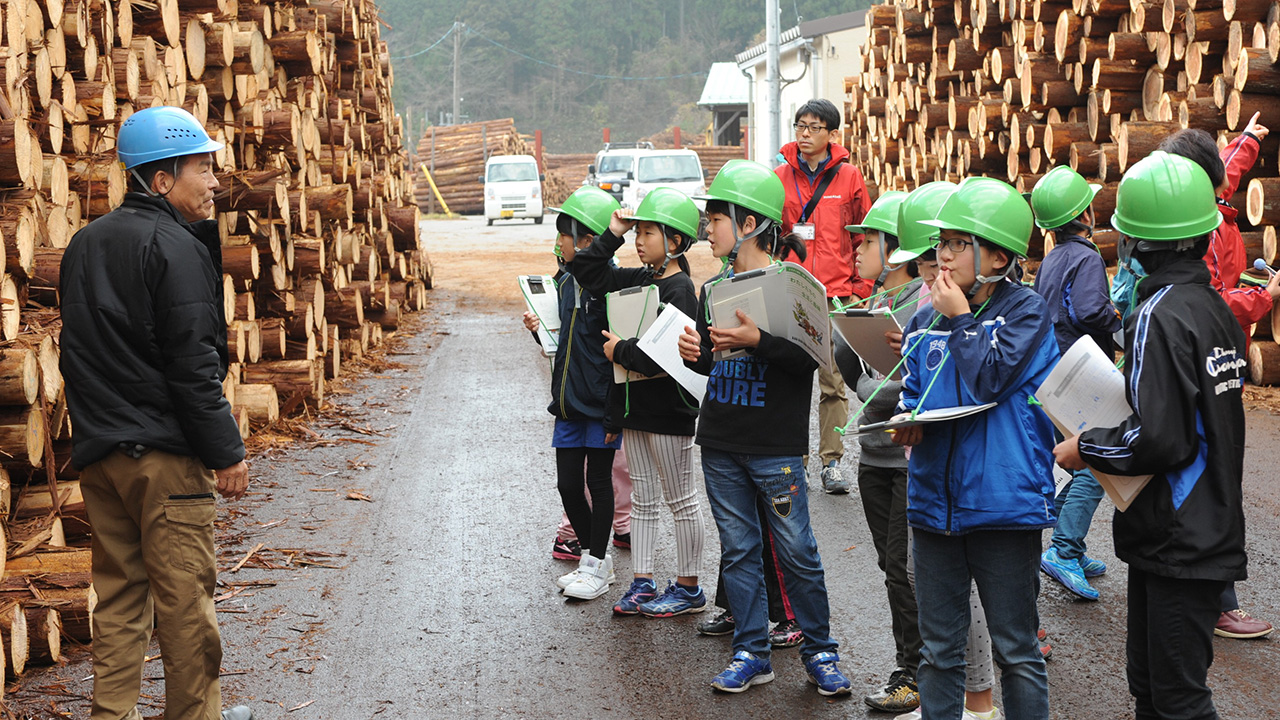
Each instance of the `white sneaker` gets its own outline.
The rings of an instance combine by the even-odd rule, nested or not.
[[[556,586],[561,590],[566,588],[579,576],[579,568],[575,568],[574,570],[559,577],[555,582]]]
[[[560,590],[567,588],[573,581],[577,579],[585,558],[590,555],[585,550],[580,558],[579,567],[570,572],[558,577],[555,583]],[[606,554],[606,559],[609,568],[608,583],[612,584],[616,581],[616,577],[613,572],[612,556]]]
[[[588,600],[596,598],[607,592],[610,584],[615,581],[611,556],[607,555],[602,561],[588,554],[584,554],[580,564],[577,577],[564,590],[565,596],[583,600]]]
[[[985,712],[980,714],[965,707],[963,714],[963,720],[1003,720],[1004,717],[999,708],[994,708],[988,716]],[[921,720],[922,716],[922,712],[919,708],[910,712],[896,716],[893,720]]]

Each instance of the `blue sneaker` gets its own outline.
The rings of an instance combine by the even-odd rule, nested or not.
[[[707,603],[705,595],[699,586],[695,593],[676,583],[669,583],[666,589],[654,599],[639,605],[639,612],[649,617],[658,618],[664,618],[687,613],[700,613],[705,610]]]
[[[1041,570],[1064,586],[1067,590],[1081,598],[1088,600],[1095,601],[1099,599],[1099,592],[1088,583],[1078,559],[1063,559],[1059,557],[1056,548],[1051,547],[1043,553],[1041,563]]]
[[[752,686],[767,683],[773,681],[775,677],[768,659],[762,658],[745,651],[736,652],[729,666],[711,681],[711,686],[715,689],[725,692],[738,693],[745,691]]]
[[[823,652],[804,659],[804,665],[810,682],[816,685],[821,695],[828,696],[851,693],[851,681],[838,669],[839,656],[833,652]]]
[[[624,595],[613,607],[613,613],[620,615],[635,615],[639,613],[639,606],[643,603],[653,600],[657,594],[656,585],[653,579],[647,578],[635,578]]]
[[[1080,562],[1085,578],[1096,577],[1105,574],[1107,570],[1107,564],[1099,560],[1091,558],[1086,555],[1081,555]]]

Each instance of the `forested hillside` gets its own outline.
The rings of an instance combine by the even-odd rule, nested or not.
[[[764,35],[764,0],[622,0],[615,2],[572,0],[380,0],[394,63],[396,108],[403,114],[411,113],[414,133],[423,128],[425,115],[434,123],[452,110],[453,36],[428,51],[458,20],[468,26],[461,36],[461,114],[465,122],[513,116],[522,132],[543,129],[548,147],[558,152],[589,151],[598,147],[600,126],[612,127],[614,139],[634,139],[679,124],[686,133],[702,132],[709,117],[695,107],[710,62],[728,60]],[[782,29],[795,26],[797,14],[811,20],[868,6],[870,0],[782,0]]]

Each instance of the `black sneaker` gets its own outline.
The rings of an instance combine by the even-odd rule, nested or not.
[[[579,543],[576,539],[567,541],[562,540],[557,536],[553,545],[552,558],[559,560],[579,561],[581,554],[581,548]]]
[[[733,617],[728,610],[724,610],[710,619],[699,623],[696,630],[701,634],[711,636],[721,636],[731,634],[734,632],[736,625]]]
[[[917,685],[913,676],[907,668],[897,668],[892,672],[886,685],[878,691],[864,698],[864,702],[870,707],[879,711],[900,713],[913,711],[920,706],[920,699]]]
[[[631,550],[631,532],[620,534],[616,533],[613,535],[612,542],[613,546],[623,549]]]
[[[777,623],[769,633],[769,641],[771,646],[777,648],[788,648],[797,646],[803,641],[804,635],[797,620],[792,619]]]

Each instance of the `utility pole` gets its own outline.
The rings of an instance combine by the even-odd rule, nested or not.
[[[771,160],[781,147],[781,113],[779,56],[780,52],[779,21],[779,0],[766,0],[766,84],[769,131],[767,137],[769,144],[763,155]]]
[[[454,38],[453,71],[453,93],[452,120],[451,124],[457,125],[460,121],[459,65],[461,42],[461,29],[465,27],[462,23],[455,21],[453,28]]]

